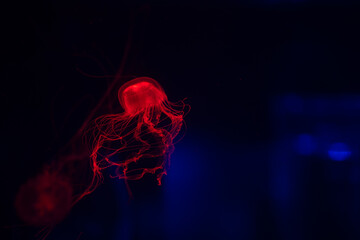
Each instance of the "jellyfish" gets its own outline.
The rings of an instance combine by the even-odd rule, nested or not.
[[[71,185],[67,178],[55,172],[46,171],[45,172],[29,180],[25,184],[21,186],[15,200],[15,207],[20,218],[26,223],[31,226],[53,226],[63,220],[67,215],[71,209],[73,190]]]
[[[108,168],[114,169],[111,176],[116,178],[128,180],[140,180],[146,173],[156,175],[157,184],[161,185],[162,176],[167,174],[167,170],[170,165],[170,156],[174,150],[174,139],[179,133],[184,123],[183,117],[185,112],[186,104],[182,101],[175,103],[169,101],[164,91],[158,82],[151,78],[147,77],[139,77],[127,82],[118,89],[118,99],[120,104],[124,111],[120,113],[102,115],[94,120],[92,125],[89,129],[89,135],[88,140],[90,147],[90,156],[94,177],[88,192],[91,192],[101,180],[102,176],[101,171]]]

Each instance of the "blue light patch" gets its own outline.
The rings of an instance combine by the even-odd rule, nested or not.
[[[333,144],[332,144],[328,152],[328,154],[331,159],[335,161],[343,161],[349,158],[351,154],[351,151],[350,151],[348,146],[344,143],[335,143]]]

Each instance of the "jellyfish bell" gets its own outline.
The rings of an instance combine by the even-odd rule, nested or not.
[[[133,115],[152,107],[160,106],[163,102],[167,100],[167,96],[158,82],[151,78],[147,77],[140,77],[132,80],[126,83],[119,89],[118,94],[118,98],[121,105],[127,114]]]

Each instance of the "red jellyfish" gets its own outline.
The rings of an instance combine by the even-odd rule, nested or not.
[[[169,159],[174,149],[173,143],[174,139],[178,134],[183,124],[184,109],[187,105],[182,101],[178,103],[171,103],[159,83],[153,79],[148,77],[138,77],[124,84],[118,91],[118,99],[124,111],[123,113],[109,114],[98,117],[94,122],[90,132],[92,133],[90,137],[92,166],[94,171],[94,179],[89,189],[94,189],[101,178],[101,170],[114,166],[114,177],[127,180],[136,180],[140,179],[147,173],[155,174],[158,184],[161,185],[162,176],[167,173],[167,169],[169,166]]]
[[[69,212],[71,208],[73,191],[70,182],[64,177],[56,173],[45,170],[41,175],[31,179],[21,187],[16,197],[15,205],[19,216],[23,221],[32,226],[53,226],[63,220]]]

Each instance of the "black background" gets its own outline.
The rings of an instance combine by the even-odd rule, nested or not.
[[[192,109],[186,117],[187,127],[184,138],[176,146],[172,159],[172,165],[160,188],[151,177],[131,184],[135,198],[129,203],[123,181],[109,179],[90,196],[75,206],[68,218],[51,232],[47,239],[165,239],[360,239],[360,213],[360,185],[347,180],[347,173],[357,169],[359,159],[357,155],[347,162],[335,163],[325,158],[305,157],[300,163],[288,157],[289,167],[284,170],[303,187],[297,189],[290,180],[288,189],[295,189],[289,198],[280,200],[273,196],[274,168],[279,168],[272,154],[277,151],[278,136],[291,135],[299,129],[298,124],[283,126],[276,111],[276,97],[290,94],[303,97],[316,96],[326,99],[338,96],[349,96],[354,99],[360,94],[359,73],[359,6],[351,2],[272,1],[154,2],[108,1],[33,1],[15,2],[3,6],[1,37],[1,152],[1,220],[3,239],[33,239],[38,230],[22,225],[15,212],[13,204],[17,190],[27,179],[37,174],[45,163],[52,161],[60,148],[68,142],[105,91],[112,78],[96,78],[85,75],[114,76],[122,63],[124,80],[139,76],[150,76],[162,84],[171,102],[186,98]],[[355,111],[345,119],[335,110],[330,117],[338,128],[360,115]],[[358,149],[356,129],[348,140]],[[329,180],[330,171],[340,174],[337,181]],[[306,118],[306,125],[319,120],[311,116]],[[130,53],[124,58],[126,45]],[[353,99],[349,105],[358,103]]]

